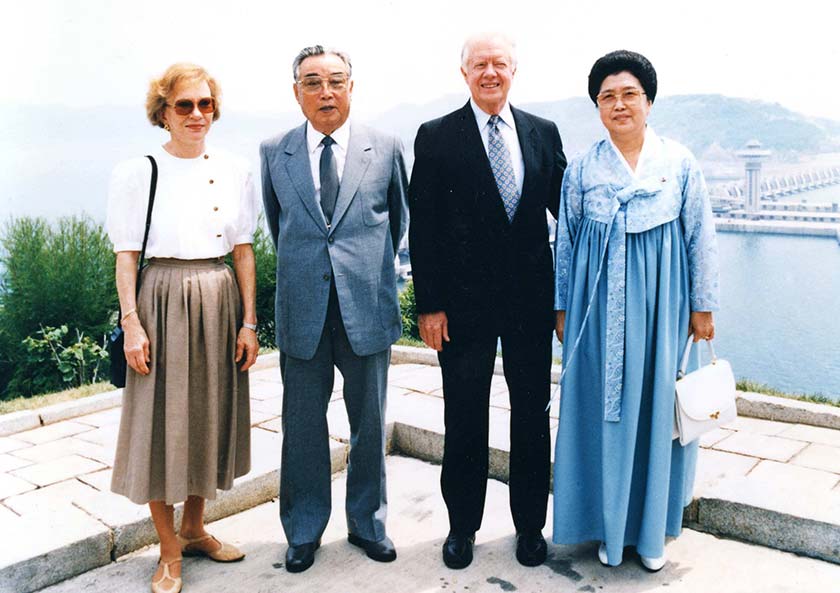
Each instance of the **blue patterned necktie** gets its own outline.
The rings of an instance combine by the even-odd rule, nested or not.
[[[492,115],[489,120],[489,144],[488,156],[498,189],[509,221],[513,220],[520,198],[510,154],[499,129],[500,119],[498,115]]]
[[[322,210],[328,225],[331,224],[331,220],[335,209],[339,187],[339,181],[337,171],[337,167],[331,146],[336,142],[328,135],[323,138],[321,143],[323,147],[320,157],[319,171],[321,188],[320,189],[320,199]]]

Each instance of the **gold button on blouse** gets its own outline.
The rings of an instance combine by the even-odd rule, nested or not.
[[[213,210],[214,212],[219,210],[219,209],[217,206],[213,208]]]
[[[204,155],[203,157],[205,160],[209,159],[209,155],[205,154]]]
[[[213,184],[214,182],[213,178],[212,180],[211,178],[209,181],[210,184]]]
[[[221,234],[217,234],[216,236],[217,238],[221,238],[222,236]]]

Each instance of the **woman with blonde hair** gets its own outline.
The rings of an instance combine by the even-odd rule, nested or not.
[[[220,88],[202,67],[184,63],[171,65],[161,77],[151,82],[146,102],[148,121],[169,133],[168,141],[151,151],[152,159],[137,157],[116,165],[110,182],[107,227],[116,255],[116,276],[128,368],[111,490],[139,504],[148,504],[160,542],[160,561],[151,583],[155,593],[175,593],[181,590],[181,556],[202,555],[221,562],[241,560],[245,555],[230,544],[221,542],[206,532],[203,517],[205,500],[215,498],[217,489],[231,489],[234,479],[247,473],[250,467],[250,434],[248,370],[257,357],[254,253],[252,247],[259,202],[247,161],[206,144],[206,135],[220,114]],[[173,504],[184,501],[180,533],[175,533]],[[145,227],[151,187],[155,184],[150,227]],[[149,263],[138,275],[138,260],[143,246]],[[232,251],[234,271],[223,262]]]

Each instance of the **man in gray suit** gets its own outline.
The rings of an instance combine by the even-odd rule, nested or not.
[[[260,148],[264,206],[277,254],[276,334],[284,392],[282,416],[283,434],[280,491],[280,518],[287,538],[286,569],[298,573],[310,567],[330,514],[330,461],[326,413],[334,383],[334,365],[344,378],[343,395],[351,429],[346,504],[349,543],[362,548],[371,559],[385,562],[395,560],[396,552],[385,530],[386,500],[384,419],[390,346],[401,333],[394,258],[407,227],[406,174],[401,144],[397,139],[348,121],[353,86],[351,61],[345,53],[314,46],[303,49],[293,62],[295,97],[307,121],[300,126],[263,142]]]

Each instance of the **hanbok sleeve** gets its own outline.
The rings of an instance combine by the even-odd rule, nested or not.
[[[583,215],[583,195],[581,179],[582,159],[578,158],[573,160],[565,171],[563,178],[555,240],[555,290],[554,309],[559,311],[567,309],[567,296],[573,244]]]
[[[715,311],[719,309],[719,273],[718,250],[715,231],[715,225],[706,183],[698,164],[692,155],[688,155],[683,162],[683,186],[682,205],[680,217],[683,228],[689,267],[690,295],[690,311]]]

